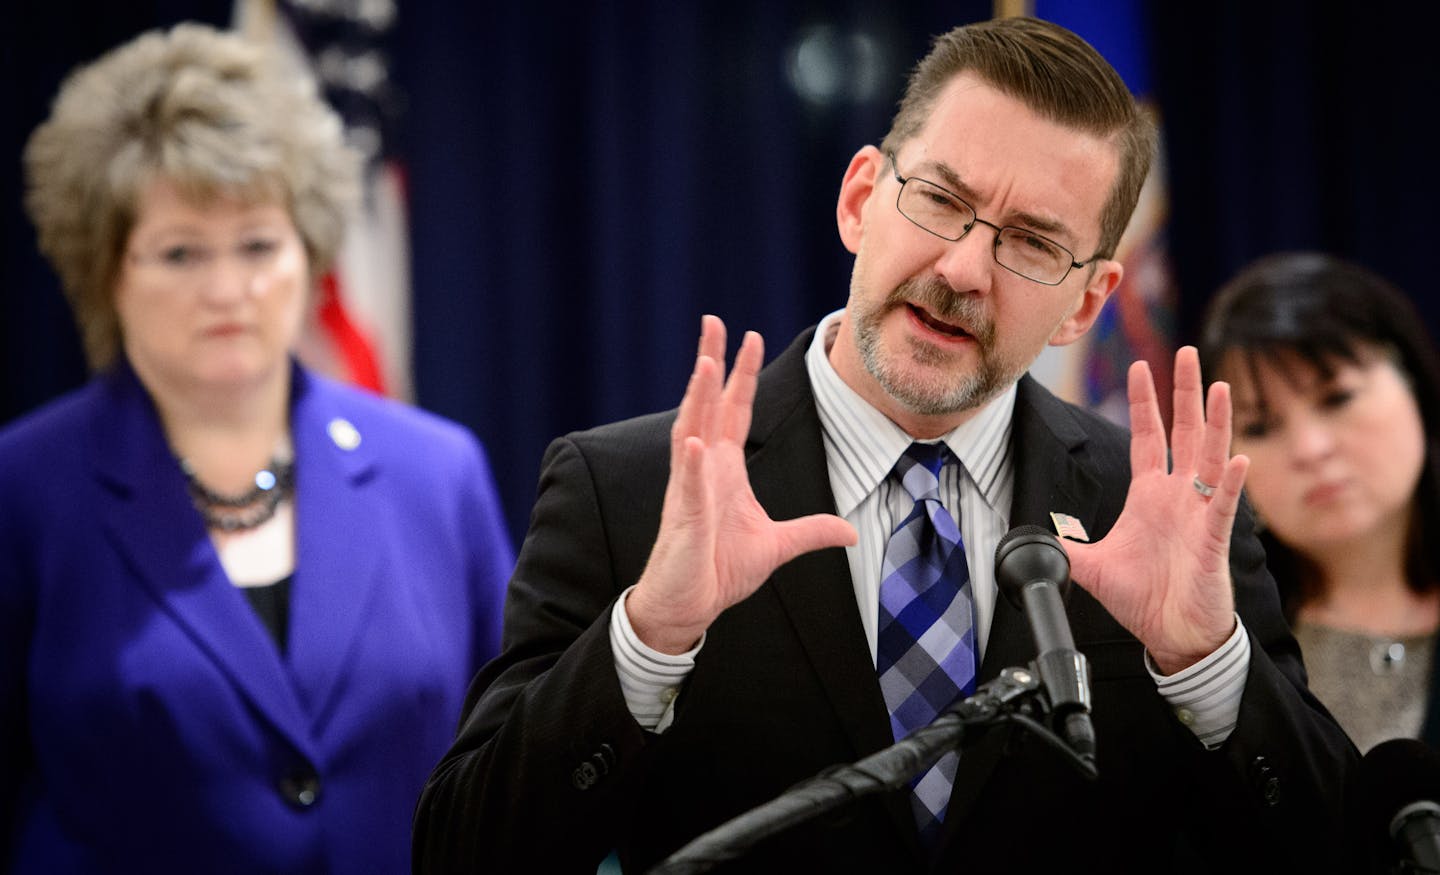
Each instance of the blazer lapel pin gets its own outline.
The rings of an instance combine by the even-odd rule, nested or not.
[[[1056,534],[1061,537],[1082,542],[1089,542],[1089,537],[1083,525],[1079,519],[1071,515],[1058,512],[1049,512]]]

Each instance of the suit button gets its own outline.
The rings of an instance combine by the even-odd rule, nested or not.
[[[284,799],[293,806],[302,810],[312,806],[319,800],[320,788],[319,777],[311,770],[301,768],[283,777],[277,782],[277,788]]]
[[[1263,790],[1263,797],[1268,807],[1276,807],[1280,802],[1281,797],[1280,788],[1280,778],[1272,776],[1266,780]]]
[[[1268,758],[1264,756],[1256,756],[1251,763],[1251,779],[1259,791],[1266,807],[1274,807],[1280,804],[1281,798],[1281,781],[1279,770],[1269,762]]]
[[[609,773],[613,760],[613,752],[609,745],[602,745],[602,750],[597,752],[591,756],[589,762],[593,764],[597,771],[599,777],[603,777]]]
[[[599,776],[598,771],[593,763],[589,761],[584,761],[572,772],[572,783],[578,789],[583,791],[591,788],[597,781]]]

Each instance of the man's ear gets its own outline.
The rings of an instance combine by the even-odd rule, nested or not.
[[[878,184],[879,174],[883,171],[886,160],[883,154],[874,146],[865,146],[854,155],[844,175],[837,203],[837,224],[842,242],[850,253],[858,253],[864,227],[864,208]]]
[[[1089,280],[1073,312],[1059,325],[1049,341],[1050,345],[1061,346],[1074,342],[1086,333],[1100,314],[1106,302],[1123,278],[1124,266],[1118,261],[1107,259],[1097,263],[1093,274]]]

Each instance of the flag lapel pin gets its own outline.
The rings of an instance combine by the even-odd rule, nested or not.
[[[1057,535],[1072,540],[1083,542],[1089,542],[1089,537],[1083,525],[1079,519],[1071,515],[1057,512],[1050,512],[1050,516]]]

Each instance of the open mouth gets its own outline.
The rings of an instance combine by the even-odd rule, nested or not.
[[[906,304],[913,317],[924,326],[937,333],[954,338],[971,338],[971,334],[961,327],[942,321],[923,309],[913,304]]]

